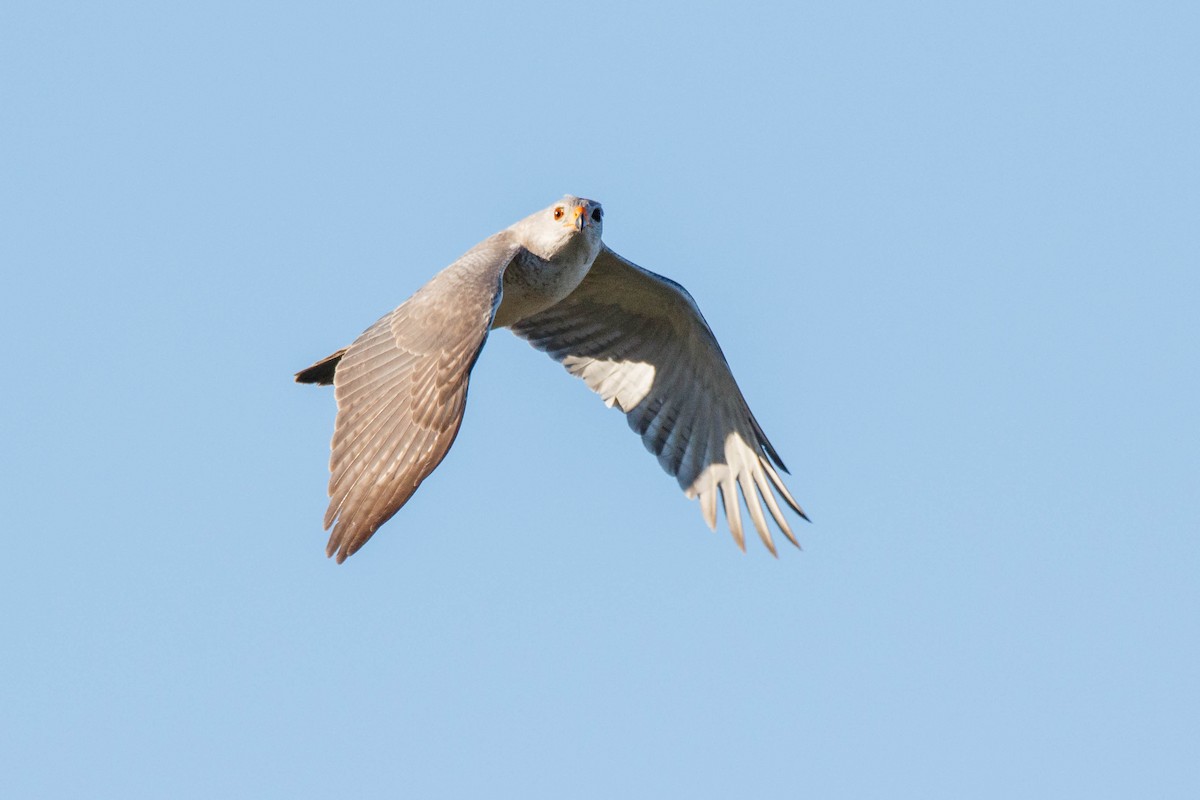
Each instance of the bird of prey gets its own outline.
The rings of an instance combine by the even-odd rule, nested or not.
[[[556,360],[627,417],[628,423],[690,498],[698,498],[705,521],[715,531],[718,494],[734,540],[745,551],[738,491],[765,546],[777,554],[762,504],[789,540],[800,547],[774,495],[808,520],[775,469],[787,470],[747,405],[716,340],[692,297],[682,286],[625,260],[602,242],[603,209],[598,202],[569,195],[477,244],[347,346],[295,375],[297,383],[334,384],[338,409],[332,443],[325,529],[333,527],[326,552],[340,563],[359,549],[407,501],[444,458],[455,439],[463,417],[470,373],[491,328],[507,327]]]

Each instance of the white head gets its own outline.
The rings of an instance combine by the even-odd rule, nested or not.
[[[590,263],[599,251],[602,233],[603,208],[599,202],[570,195],[566,195],[556,203],[524,219],[512,226],[520,236],[522,244],[539,256],[549,259],[584,257]]]

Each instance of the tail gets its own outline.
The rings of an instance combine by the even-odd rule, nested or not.
[[[323,385],[329,385],[333,383],[337,365],[349,348],[343,348],[309,367],[295,374],[295,382]]]

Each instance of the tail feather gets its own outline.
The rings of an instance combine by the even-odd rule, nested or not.
[[[348,348],[343,348],[309,367],[295,374],[295,381],[299,383],[306,383],[322,385],[329,385],[333,383],[337,365],[345,354]]]

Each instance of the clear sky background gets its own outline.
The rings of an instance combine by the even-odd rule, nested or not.
[[[1200,244],[1200,8],[1194,3],[819,3],[798,5],[468,4],[402,9],[400,3],[13,3],[0,7],[0,325],[6,354],[1,419],[5,556],[0,572],[0,795],[13,798],[620,797],[1200,797],[1200,423]],[[344,345],[477,241],[570,191],[605,203],[605,240],[619,252],[688,286],[711,323],[755,412],[792,471],[791,488],[814,519],[776,561],[755,540],[743,556],[724,530],[715,535],[615,413],[545,356],[501,330],[477,363],[466,420],[454,450],[404,510],[343,567],[323,558],[331,390],[292,384],[292,373]]]

